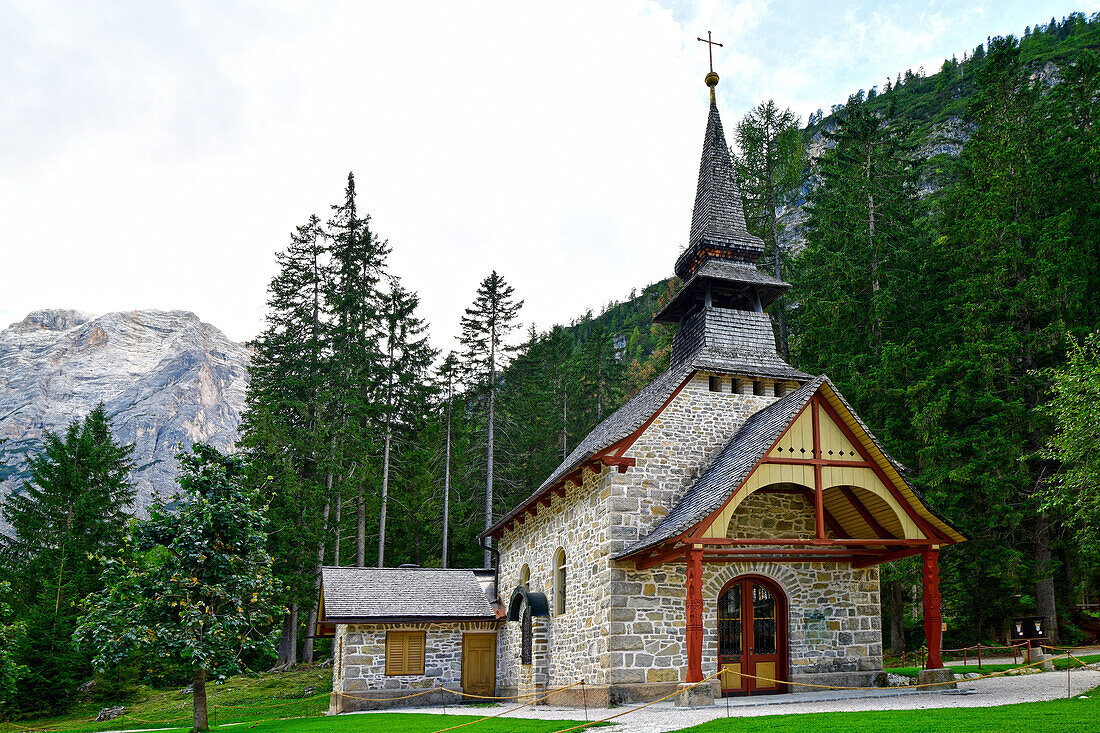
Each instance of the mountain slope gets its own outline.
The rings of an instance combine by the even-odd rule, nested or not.
[[[245,347],[229,340],[221,331],[186,311],[143,310],[92,317],[75,311],[47,310],[34,312],[21,321],[0,332],[0,442],[0,496],[20,489],[26,470],[25,453],[36,450],[45,431],[62,432],[71,421],[82,418],[97,402],[104,402],[119,442],[134,444],[134,480],[138,489],[134,510],[143,515],[156,496],[174,492],[177,446],[203,440],[225,450],[234,444],[244,405],[249,355]]]

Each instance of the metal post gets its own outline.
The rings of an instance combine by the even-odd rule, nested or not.
[[[978,666],[980,670],[982,668],[981,647],[981,642],[978,642],[977,648],[978,662]]]
[[[1071,655],[1067,655],[1066,661],[1067,663],[1067,699],[1071,699],[1070,671],[1072,667],[1071,663],[1074,659]]]
[[[1014,665],[1018,663],[1018,645],[1014,643],[1012,644],[1014,660]]]
[[[445,715],[447,714],[443,683],[441,681],[440,686],[440,690],[441,702],[443,709],[443,714]]]
[[[728,688],[726,681],[726,676],[729,670],[728,667],[722,667],[721,683],[720,683],[723,688]],[[729,695],[723,691],[723,696],[725,699],[725,703],[727,718],[729,717]]]
[[[589,720],[588,715],[586,695],[585,681],[583,678],[580,683],[582,694],[582,698],[585,714],[586,724]]]

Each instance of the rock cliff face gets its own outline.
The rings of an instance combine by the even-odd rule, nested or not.
[[[227,339],[221,331],[186,311],[141,310],[94,317],[71,310],[34,311],[23,320],[0,332],[0,499],[21,488],[26,472],[25,453],[36,450],[45,431],[63,432],[71,421],[82,418],[97,402],[104,402],[118,441],[134,445],[135,514],[144,515],[154,498],[174,492],[177,448],[202,440],[225,450],[233,447],[244,406],[249,354],[245,347]]]

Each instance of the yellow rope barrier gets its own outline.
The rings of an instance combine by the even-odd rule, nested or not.
[[[581,684],[581,680],[566,687],[561,688],[541,697],[539,697],[531,701],[494,715],[482,718],[435,731],[434,733],[443,733],[470,725],[490,720],[535,704]]]
[[[371,701],[395,701],[414,698],[446,688],[433,687],[428,689],[417,692],[409,695],[398,697],[364,697],[348,693],[338,692],[341,697]]]
[[[725,673],[725,670],[721,670],[683,689],[677,689],[676,691],[665,696],[631,709],[608,717],[601,720],[592,721],[559,731],[556,733],[566,733],[570,731],[580,730],[597,724],[604,723],[648,707],[659,702],[661,702],[681,693],[694,688]],[[443,733],[441,730],[435,733]]]

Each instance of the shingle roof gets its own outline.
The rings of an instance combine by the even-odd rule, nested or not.
[[[463,569],[394,568],[325,567],[321,569],[325,617],[328,622],[397,619],[452,619],[491,620],[497,618],[486,591],[492,582],[492,572]]]
[[[777,355],[771,319],[766,313],[719,308],[707,308],[685,319],[674,338],[672,353],[672,364],[677,365],[682,361],[690,361],[700,367],[717,371],[728,371],[749,375],[801,381],[811,379],[810,375],[793,368]]]
[[[790,394],[753,414],[677,504],[648,535],[624,550],[616,559],[623,558],[672,538],[695,525],[722,505],[735,487],[746,479],[766,452],[812,397],[826,377],[820,376]]]
[[[678,323],[681,313],[690,305],[695,293],[696,284],[707,280],[755,285],[760,296],[762,307],[767,307],[787,289],[791,287],[790,284],[761,271],[753,265],[717,259],[707,259],[697,269],[672,300],[659,312],[655,315],[653,321]]]
[[[671,368],[655,379],[602,422],[598,424],[536,490],[526,499],[518,504],[480,536],[490,535],[519,513],[521,509],[575,470],[596,453],[629,436],[645,424],[665,403],[693,372],[701,370],[723,373],[777,378],[799,381],[811,379],[810,375],[795,369],[775,357],[775,365],[761,363],[755,360],[736,360],[716,351],[702,350],[691,360]]]
[[[733,166],[716,103],[712,97],[709,111],[699,172],[696,196],[688,245],[688,250],[705,243],[731,246],[739,250],[757,255],[763,253],[763,241],[747,232],[741,198],[734,174]]]

